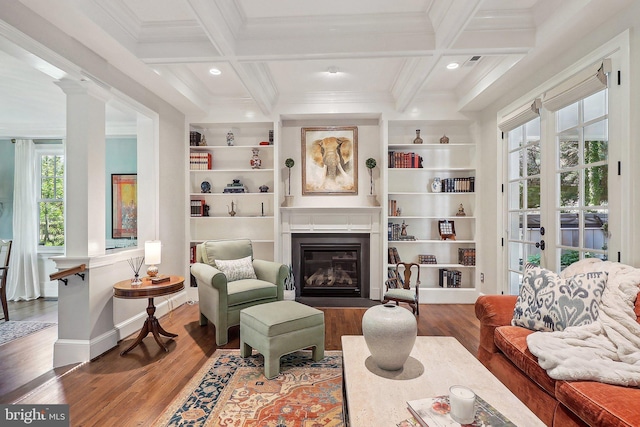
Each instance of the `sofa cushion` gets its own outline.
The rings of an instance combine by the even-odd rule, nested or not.
[[[230,307],[239,304],[244,304],[253,301],[257,301],[265,299],[273,299],[277,298],[277,285],[258,279],[242,279],[227,283],[228,301],[228,306]]]
[[[251,255],[243,258],[232,260],[222,260],[220,259],[216,260],[216,267],[227,277],[227,281],[230,282],[243,279],[257,279],[252,262]]]
[[[514,310],[512,325],[539,331],[561,331],[570,326],[578,326],[590,324],[598,318],[598,306],[607,281],[607,272],[595,272],[580,274],[564,279],[552,271],[539,267],[526,268],[523,280]]]
[[[515,326],[502,326],[495,329],[494,341],[496,345],[511,362],[552,396],[554,394],[556,381],[549,377],[544,369],[539,366],[537,358],[527,349],[526,337],[535,331]]]
[[[640,388],[627,387],[588,381],[558,381],[556,385],[556,397],[558,401],[569,409],[589,425],[608,426],[640,426],[640,412],[637,405],[640,400]]]

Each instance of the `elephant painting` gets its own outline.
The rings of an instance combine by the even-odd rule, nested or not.
[[[305,150],[304,158],[303,194],[344,193],[357,194],[357,127],[342,128],[330,128],[326,130],[322,128],[303,128],[303,142]]]

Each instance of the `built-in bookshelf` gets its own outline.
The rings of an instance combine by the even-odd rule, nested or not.
[[[388,227],[385,251],[388,255],[386,268],[390,272],[398,261],[419,263],[421,278],[421,302],[449,303],[474,302],[476,295],[476,215],[477,197],[475,181],[476,177],[476,145],[470,121],[390,121],[388,127],[386,186],[386,202],[385,217]],[[423,144],[413,144],[418,128]],[[438,179],[440,183],[433,188],[432,184]]]
[[[189,204],[185,209],[189,219],[190,245],[190,260],[194,255],[193,246],[206,240],[251,238],[255,258],[274,261],[278,218],[275,160],[277,156],[273,122],[248,122],[244,123],[190,123],[188,184]],[[231,146],[228,142],[228,136],[233,141]]]

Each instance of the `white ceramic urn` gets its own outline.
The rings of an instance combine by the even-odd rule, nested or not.
[[[391,304],[384,304],[369,308],[365,313],[362,320],[362,326],[364,338],[374,363],[381,369],[391,371],[402,369],[414,345],[417,334],[417,323],[413,314],[408,309]]]

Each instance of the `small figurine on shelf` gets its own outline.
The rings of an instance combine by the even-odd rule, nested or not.
[[[466,216],[462,202],[459,206],[458,210],[456,214],[456,216]]]
[[[405,222],[404,219],[401,225],[401,231],[400,235],[403,236],[407,236],[407,230],[406,230],[408,226]]]
[[[207,217],[211,216],[209,214],[210,206],[208,204],[204,204],[203,207],[203,217]]]
[[[268,186],[263,184],[259,187],[259,191],[262,193],[267,193],[269,189],[269,187]]]
[[[229,131],[226,135],[226,139],[228,147],[229,146],[233,146],[235,141],[234,139],[234,135],[232,131]]]
[[[252,169],[260,169],[261,165],[261,160],[259,157],[259,149],[257,148],[253,148],[252,151],[252,157],[250,161],[250,166],[251,164]]]
[[[207,146],[206,136],[203,133],[201,137],[201,138],[198,144],[198,146]]]
[[[274,139],[274,132],[273,130],[269,130],[268,137],[269,145],[273,145]]]
[[[449,142],[449,138],[445,135],[447,134],[443,135],[440,139],[440,143],[443,144],[448,144]]]

